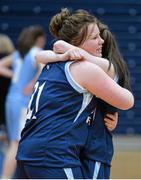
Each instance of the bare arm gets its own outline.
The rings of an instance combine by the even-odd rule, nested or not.
[[[0,76],[3,76],[8,78],[12,78],[13,77],[13,73],[12,70],[8,69],[4,67],[1,67],[0,65]]]
[[[118,109],[126,110],[132,107],[134,103],[134,98],[131,92],[121,87],[115,82],[100,68],[98,66],[86,61],[81,61],[73,63],[72,63],[70,67],[70,71],[74,79],[83,87],[96,96],[115,107],[120,108]]]
[[[109,70],[108,71],[109,66],[109,62],[108,60],[104,58],[100,58],[92,55],[81,49],[80,48],[80,52],[76,53],[75,54],[74,58],[78,59],[79,60],[86,60],[92,63],[97,65],[103,69],[110,77],[114,78],[115,74],[114,67],[111,63],[111,66]],[[56,53],[64,53],[69,50],[72,49],[76,48],[75,46],[68,43],[62,40],[58,40],[58,41],[54,43],[53,50]],[[77,52],[79,49],[78,47],[78,49]],[[79,57],[78,55],[79,53]],[[72,61],[72,58],[71,59]]]
[[[1,59],[0,62],[0,75],[5,77],[12,78],[13,74],[13,71],[10,69],[8,68],[11,67],[12,63],[12,55],[8,55],[10,56],[7,56]]]
[[[61,54],[56,53],[50,50],[43,50],[39,52],[35,55],[35,58],[37,62],[38,63],[45,64],[53,62],[62,61],[68,60],[67,57],[68,59],[67,53]]]
[[[40,63],[46,64],[50,62],[62,61],[69,60],[86,60],[95,64],[102,68],[111,78],[114,78],[115,74],[114,68],[112,64],[109,70],[108,69],[109,65],[109,61],[106,59],[97,57],[92,55],[88,53],[84,50],[80,48],[78,48],[64,41],[60,40],[55,43],[53,48],[54,52],[50,51],[42,51],[37,54],[36,57],[37,62]],[[62,54],[57,54],[60,53]]]

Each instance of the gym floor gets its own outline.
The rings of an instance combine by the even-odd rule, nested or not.
[[[115,152],[112,164],[111,174],[111,178],[114,179],[141,179],[141,136],[114,136],[113,140],[114,142]]]

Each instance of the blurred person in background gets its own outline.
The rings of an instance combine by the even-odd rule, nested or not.
[[[9,143],[9,147],[6,155],[4,164],[3,169],[2,178],[10,178],[14,175],[16,165],[15,156],[16,153],[21,131],[24,126],[24,122],[26,111],[27,105],[30,98],[30,95],[32,91],[32,86],[33,86],[40,71],[41,66],[37,65],[34,59],[35,54],[45,46],[45,34],[44,30],[41,26],[37,25],[33,25],[26,28],[22,31],[18,39],[18,44],[17,51],[13,54],[9,56],[2,59],[0,65],[0,72],[4,69],[9,72],[7,72],[7,76],[10,71],[9,67],[11,66],[13,67],[13,71],[11,72],[12,76],[12,82],[7,96],[6,105],[6,116],[8,133]]]
[[[8,90],[10,84],[11,78],[2,76],[1,75],[0,73],[0,139],[6,138],[5,125],[6,120],[5,119],[5,103],[6,97]],[[14,52],[15,48],[13,43],[11,39],[6,35],[4,34],[0,34],[0,59]]]
[[[102,100],[98,98],[96,110],[95,108],[94,112],[90,115],[91,121],[89,118],[88,120],[91,124],[88,138],[87,142],[80,154],[83,169],[84,177],[87,179],[106,179],[110,178],[110,170],[112,157],[114,152],[112,139],[112,135],[111,131],[113,131],[117,124],[118,116],[118,109],[108,104]],[[98,21],[98,26],[100,30],[100,35],[104,41],[102,48],[102,57],[103,57],[109,60],[109,69],[112,63],[116,72],[115,81],[119,83],[123,87],[129,89],[131,92],[130,82],[129,71],[127,66],[121,55],[115,39],[113,35],[110,31],[107,25],[103,24],[102,22]],[[67,51],[75,48],[76,47],[64,41],[60,40],[54,44],[54,53],[50,51],[43,51],[39,52],[36,56],[37,61],[44,64],[57,61],[57,60],[62,61],[68,59],[71,57],[74,57],[69,60],[83,60],[83,54],[79,53],[79,51],[74,51],[70,57],[68,56]],[[97,62],[92,62],[95,63]]]
[[[7,95],[10,84],[11,78],[2,76],[1,75],[0,73],[0,175],[1,177],[1,173],[3,161],[5,153],[5,151],[7,147],[7,139],[6,126],[5,109],[5,105],[6,95]],[[13,43],[9,36],[5,34],[0,34],[0,59],[14,52],[15,48]]]

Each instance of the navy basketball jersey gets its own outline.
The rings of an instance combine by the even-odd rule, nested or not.
[[[59,62],[57,63],[51,63],[45,66],[37,82],[28,107],[27,120],[25,127],[22,132],[22,137],[20,141],[17,156],[17,160],[25,161],[32,165],[37,166],[60,167],[74,167],[80,165],[79,156],[80,151],[84,146],[86,142],[89,128],[86,123],[86,119],[91,112],[95,107],[96,104],[95,97],[85,89],[78,84],[73,78],[69,70],[69,65],[74,62]]]
[[[118,109],[112,106],[100,99],[97,99],[97,106],[94,113],[93,112],[92,120],[93,120],[91,125],[90,128],[87,142],[85,147],[81,154],[82,158],[82,162],[83,160],[83,158],[89,160],[101,162],[108,165],[111,165],[111,161],[113,156],[114,150],[113,145],[112,134],[107,128],[105,125],[104,120],[106,113],[114,113],[118,111]],[[118,78],[119,77],[115,76],[114,81],[118,82]]]
[[[87,143],[83,151],[82,152],[81,157],[82,155],[82,162],[83,160],[84,159],[101,162],[109,165],[111,164],[111,160],[113,155],[113,147],[112,136],[111,132],[109,132],[104,123],[104,117],[100,109],[97,107],[95,114],[93,118],[93,120],[89,130],[89,134],[88,138]]]

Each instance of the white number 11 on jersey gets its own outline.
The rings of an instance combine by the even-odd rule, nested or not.
[[[27,119],[32,119],[30,118],[35,119],[36,119],[36,117],[33,113],[34,108],[35,109],[35,113],[37,113],[39,105],[39,100],[43,89],[46,82],[45,82],[40,86],[39,87],[39,82],[36,82],[34,89],[35,89],[33,94],[32,95],[28,106],[27,113]],[[34,107],[31,109],[31,106],[34,98],[36,98],[36,102]],[[37,95],[35,97],[35,93],[38,91]]]

